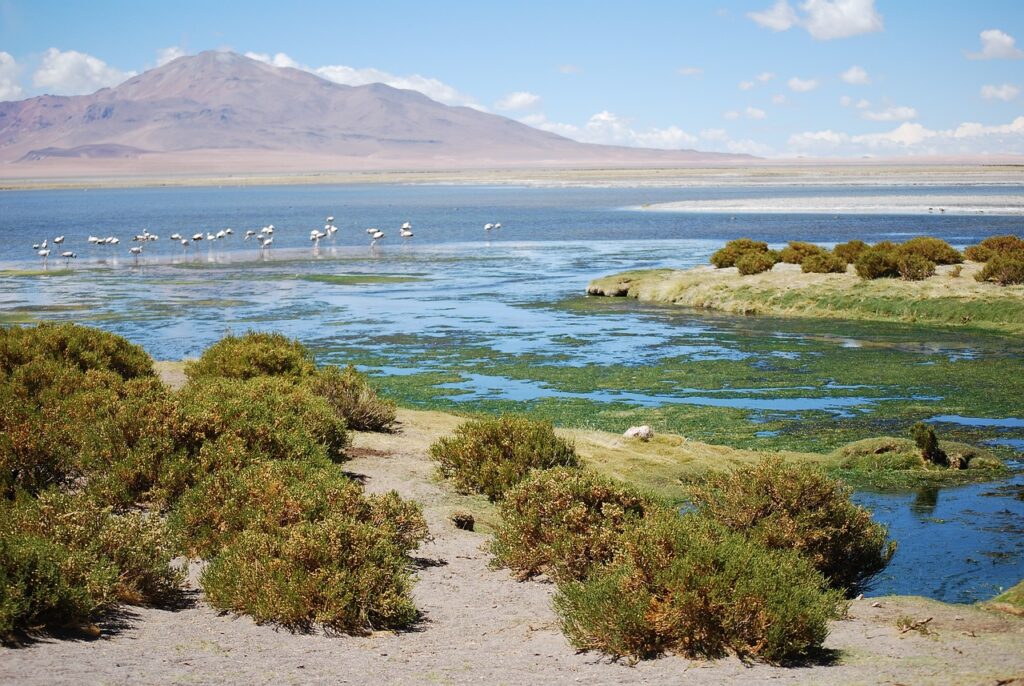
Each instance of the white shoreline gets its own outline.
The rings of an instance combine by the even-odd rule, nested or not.
[[[947,195],[916,195],[912,196],[765,197],[730,200],[689,200],[627,207],[628,210],[683,213],[759,214],[840,214],[964,215],[1024,216],[1024,195],[951,196]]]

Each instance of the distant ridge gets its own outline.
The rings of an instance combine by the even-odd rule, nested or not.
[[[441,104],[418,92],[376,84],[352,87],[331,82],[302,70],[276,67],[230,52],[209,51],[179,59],[87,96],[40,96],[21,101],[0,103],[0,176],[102,173],[274,172],[337,170],[624,166],[639,167],[750,163],[756,157],[685,150],[654,150],[580,143],[494,114]]]

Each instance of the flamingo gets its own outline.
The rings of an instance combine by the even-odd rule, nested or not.
[[[218,239],[222,239],[226,237],[227,234],[225,230],[222,230],[218,231],[215,237]]]
[[[400,236],[403,238],[410,238],[414,235],[411,229],[411,222],[404,222],[400,228]]]
[[[65,259],[65,267],[69,266],[70,260],[77,257],[76,253],[69,251],[65,251],[61,253],[61,257]]]
[[[108,245],[115,245],[119,244],[119,239],[115,237],[111,236],[104,239],[104,243]]]
[[[55,245],[59,245],[63,243],[65,239],[64,235],[54,237],[53,242]]]
[[[189,247],[190,243],[189,239],[181,238],[179,242],[182,247],[183,247],[183,251],[187,251]]]
[[[493,228],[496,230],[502,228],[502,224],[499,222],[500,223],[495,223]]]
[[[129,248],[129,253],[133,255],[136,264],[138,264],[138,259],[143,250],[143,246],[137,246]]]
[[[46,265],[51,251],[47,248],[43,248],[36,253],[43,258],[44,267]]]
[[[101,243],[102,239],[98,237],[93,235],[89,235],[87,241],[88,243],[92,244],[96,244]]]
[[[204,237],[202,233],[197,233],[192,236],[192,242],[204,240],[203,239]]]
[[[247,230],[244,236],[244,240],[249,240],[257,234],[254,230]]]
[[[178,241],[182,241],[182,237],[180,233],[175,233],[170,235],[170,240]]]
[[[376,245],[377,241],[381,239],[385,236],[384,232],[376,228],[373,233],[370,234],[371,238],[372,238],[371,245],[372,246]]]
[[[231,235],[234,233],[233,232],[232,228],[229,227],[224,230],[224,231],[226,235]]]
[[[483,227],[485,231],[491,231],[494,227],[495,226],[491,223],[486,223]]]

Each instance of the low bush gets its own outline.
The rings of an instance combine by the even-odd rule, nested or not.
[[[915,470],[940,468],[963,469],[987,469],[1000,470],[1004,468],[1002,461],[988,450],[967,444],[948,441],[937,441],[937,450],[945,456],[946,463],[928,461],[923,457],[922,450],[913,439],[886,437],[858,440],[841,448],[837,452],[840,459],[842,468],[868,472],[900,470]]]
[[[309,388],[317,395],[325,399],[338,415],[344,419],[349,429],[360,431],[389,431],[396,421],[395,403],[379,398],[365,375],[358,372],[351,364],[343,370],[334,366],[324,367],[308,379]]]
[[[833,254],[837,257],[844,260],[847,264],[855,262],[862,253],[869,248],[868,244],[863,241],[855,239],[848,242],[836,245],[833,249]]]
[[[308,631],[318,624],[330,632],[364,634],[376,630],[407,627],[417,618],[417,611],[410,593],[412,583],[409,560],[403,549],[387,529],[370,522],[357,520],[343,513],[329,513],[325,518],[315,521],[305,521],[270,532],[257,529],[246,529],[211,562],[200,579],[208,601],[218,609],[251,615],[258,623],[275,623],[293,631]]]
[[[584,580],[560,584],[554,603],[563,630],[571,644],[582,650],[599,650],[616,656],[651,657],[667,651],[694,657],[718,658],[730,653],[771,662],[793,659],[821,646],[828,632],[828,620],[841,617],[845,609],[840,592],[828,589],[824,578],[801,556],[790,550],[770,550],[743,536],[725,530],[701,516],[689,515],[682,517],[670,512],[642,521],[622,536],[622,548],[614,560]]]
[[[234,379],[247,379],[263,376],[278,376],[296,379],[313,374],[316,368],[312,354],[300,343],[279,333],[249,332],[241,336],[227,336],[208,348],[199,359],[186,364],[185,372],[189,379],[220,377]]]
[[[0,327],[0,378],[9,374],[16,368],[35,360],[51,360],[84,372],[90,370],[110,371],[125,379],[154,375],[152,360],[140,346],[132,344],[122,337],[98,329],[72,324],[42,324],[31,327]]]
[[[970,260],[978,262],[986,262],[998,255],[1006,256],[1024,260],[1024,240],[1013,234],[1001,236],[992,236],[985,239],[978,245],[968,247],[965,251],[965,257]]]
[[[182,497],[169,520],[179,547],[190,556],[213,557],[232,544],[246,530],[270,534],[302,522],[316,522],[334,515],[342,515],[352,520],[367,523],[386,533],[404,554],[415,548],[427,536],[427,528],[418,504],[400,499],[396,493],[365,496],[360,486],[347,478],[339,466],[328,462],[258,462],[238,471],[226,469],[214,472]]]
[[[948,460],[945,455],[941,450],[934,429],[930,426],[922,422],[918,422],[911,428],[911,434],[915,443],[921,455],[922,459],[933,464],[941,466],[948,466]]]
[[[845,273],[847,270],[847,261],[833,254],[825,253],[810,255],[804,259],[800,266],[803,273]]]
[[[963,262],[963,255],[944,240],[932,237],[921,236],[910,239],[899,246],[899,252],[904,255],[915,255],[925,259],[935,264],[944,265],[958,264]]]
[[[752,275],[765,272],[771,270],[778,261],[778,254],[773,251],[766,252],[754,252],[745,254],[741,256],[736,260],[735,265],[741,276]]]
[[[796,241],[790,241],[787,246],[780,253],[780,261],[786,263],[800,265],[810,256],[823,256],[828,254],[828,251],[817,245],[812,243]]]
[[[1011,256],[997,254],[992,257],[975,277],[980,282],[994,282],[1004,286],[1011,285],[1024,284],[1024,256],[1019,258]]]
[[[724,247],[716,252],[711,256],[710,261],[716,268],[726,268],[735,266],[738,259],[746,254],[755,253],[766,253],[769,251],[767,243],[746,238],[742,238],[728,241]]]
[[[934,276],[936,268],[935,263],[926,258],[914,253],[906,253],[900,255],[897,261],[898,270],[901,278],[908,281],[919,281]]]
[[[887,242],[882,242],[862,252],[854,263],[857,274],[863,279],[894,278],[899,276],[898,254],[895,244]]]
[[[828,580],[832,586],[854,595],[868,585],[872,577],[886,567],[895,551],[895,543],[887,541],[887,528],[873,521],[869,511],[852,503],[849,489],[816,468],[789,465],[778,459],[767,459],[757,464],[739,468],[731,473],[713,473],[698,481],[690,490],[690,498],[696,510],[728,529],[745,535],[769,548],[794,550],[808,559]]]
[[[430,447],[431,458],[438,462],[440,474],[452,481],[459,491],[486,494],[491,501],[500,500],[508,490],[526,477],[532,469],[548,469],[556,467],[574,467],[578,465],[578,458],[573,446],[557,436],[550,422],[536,421],[520,416],[507,415],[499,417],[468,421],[457,428],[453,436],[441,438]]]
[[[584,579],[595,566],[610,562],[619,544],[622,531],[634,521],[643,518],[649,511],[661,509],[654,502],[623,485],[585,470],[556,468],[535,472],[506,493],[498,508],[501,520],[494,534],[491,550],[499,564],[515,571],[523,580],[544,572],[557,581]]]

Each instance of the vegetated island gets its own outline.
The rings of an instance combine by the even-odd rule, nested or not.
[[[792,242],[782,251],[769,250],[767,243],[745,239],[734,240],[712,256],[712,265],[683,270],[663,269],[629,271],[596,279],[588,284],[587,295],[636,298],[640,301],[716,310],[736,314],[867,320],[968,327],[1006,334],[1024,334],[1024,240],[1014,236],[993,237],[967,249],[963,255],[939,239],[920,237],[902,244],[883,242],[871,247],[859,240],[839,245],[832,251],[810,243]]]

